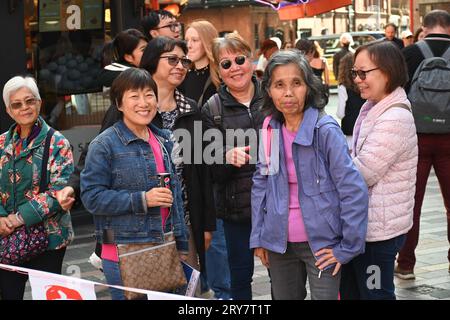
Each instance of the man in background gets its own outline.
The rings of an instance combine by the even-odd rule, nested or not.
[[[161,36],[166,36],[170,38],[177,39],[181,38],[181,24],[177,21],[175,16],[171,12],[164,10],[158,10],[156,11],[152,11],[146,16],[142,19],[141,23],[144,34],[149,40],[149,41],[156,37]]]
[[[385,30],[385,36],[384,40],[389,41],[391,41],[399,47],[399,49],[403,49],[404,45],[403,46],[403,41],[396,37],[397,31],[397,27],[396,25],[392,23],[388,23],[385,27],[384,32]]]

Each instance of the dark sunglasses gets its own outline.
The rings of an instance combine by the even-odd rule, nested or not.
[[[11,109],[16,110],[20,109],[24,105],[26,105],[28,107],[33,107],[36,105],[37,101],[37,99],[35,98],[29,98],[24,101],[13,102],[11,103],[10,104]]]
[[[354,79],[356,79],[357,75],[361,80],[365,80],[366,78],[366,74],[372,71],[379,69],[380,68],[372,68],[374,69],[366,70],[367,71],[362,70],[358,70],[352,69],[351,72],[351,77]]]
[[[173,55],[171,56],[162,56],[159,58],[166,58],[168,61],[169,65],[173,66],[173,67],[177,66],[180,61],[181,61],[182,66],[187,69],[191,67],[192,63],[193,62],[189,59],[184,57],[183,58],[179,58],[178,56]]]
[[[232,61],[229,59],[225,59],[220,62],[220,64],[221,68],[225,70],[229,69],[232,65]],[[245,62],[247,58],[247,57],[243,55],[238,55],[240,56],[236,56],[234,60],[237,65],[243,65]]]
[[[176,23],[172,23],[167,25],[155,28],[157,30],[163,28],[170,28],[171,33],[172,32],[174,32],[178,31],[176,30],[181,28],[181,23],[177,22]]]

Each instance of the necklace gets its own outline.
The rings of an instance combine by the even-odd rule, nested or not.
[[[195,69],[192,70],[196,73],[197,76],[202,75],[207,71],[209,70],[209,65],[206,66],[202,68],[198,69],[193,68]]]

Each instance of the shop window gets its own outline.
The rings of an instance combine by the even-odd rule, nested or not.
[[[77,0],[73,1],[55,0],[25,0],[25,24],[27,55],[28,59],[27,66],[28,70],[37,80],[43,102],[42,115],[55,129],[64,130],[79,125],[100,124],[109,105],[109,97],[102,92],[103,88],[98,84],[97,77],[102,69],[102,52],[108,33],[110,21],[109,10],[109,1],[97,0]]]

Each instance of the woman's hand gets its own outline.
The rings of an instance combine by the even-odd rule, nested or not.
[[[172,206],[173,200],[172,192],[170,189],[161,187],[158,187],[154,188],[150,189],[152,190],[147,191],[145,195],[148,208],[149,207],[158,207],[169,208]]]
[[[269,268],[269,265],[268,252],[266,249],[262,248],[255,248],[254,251],[254,255],[260,258],[262,264],[267,268]]]
[[[11,234],[14,230],[13,224],[11,223],[7,217],[1,217],[0,220],[0,237],[5,237]]]
[[[24,225],[24,221],[18,220],[16,214],[9,214],[8,217],[8,219],[12,226],[13,226],[13,230],[23,225]]]
[[[71,209],[75,201],[75,192],[73,188],[69,186],[67,186],[63,188],[63,189],[56,192],[56,198],[59,203],[61,207],[64,211],[67,211]]]
[[[204,233],[204,237],[205,251],[207,251],[211,243],[212,238],[213,234],[213,233],[209,231],[205,231]]]
[[[334,276],[338,273],[341,267],[341,264],[334,256],[332,249],[326,248],[324,248],[315,253],[315,256],[322,256],[317,261],[315,264],[321,271],[325,269],[328,265],[336,264],[336,265],[332,274]]]
[[[226,159],[227,163],[239,168],[243,165],[247,163],[252,159],[250,155],[248,153],[250,150],[250,146],[245,146],[247,147],[238,147],[231,149],[230,150],[226,152]]]

